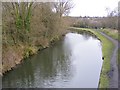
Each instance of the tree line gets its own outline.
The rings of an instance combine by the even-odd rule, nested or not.
[[[101,17],[91,17],[87,16],[83,17],[73,17],[75,18],[71,17],[70,16],[70,21],[73,21],[74,18],[74,22],[71,23],[71,26],[85,28],[90,28],[101,29],[108,28],[115,29],[119,30],[119,21],[120,23],[119,19],[119,15],[118,8],[114,10],[110,11],[112,10],[109,10],[109,8],[106,9],[107,13],[107,16]]]
[[[2,29],[3,41],[3,45],[4,47],[10,45],[25,44],[42,46],[47,45],[47,44],[55,39],[57,39],[63,32],[63,31],[67,25],[65,24],[64,17],[69,14],[70,10],[73,6],[71,2],[71,0],[59,0],[56,2],[3,2],[2,5],[3,10],[2,13],[3,18],[2,19],[2,23],[3,31]]]

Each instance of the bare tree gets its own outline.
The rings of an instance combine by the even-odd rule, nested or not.
[[[71,8],[75,7],[74,6],[72,2],[72,0],[57,0],[56,4],[55,2],[54,4],[54,8],[55,12],[59,14],[60,16],[60,17],[64,15],[68,15],[70,12]]]

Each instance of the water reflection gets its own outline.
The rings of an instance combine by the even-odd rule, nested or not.
[[[35,87],[46,88],[50,87],[62,88],[66,87],[73,88],[91,88],[89,87],[96,88],[98,85],[100,72],[102,64],[102,60],[101,59],[102,55],[100,41],[93,37],[87,34],[79,35],[81,34],[73,33],[68,33],[63,40],[59,42],[54,46],[44,50],[35,55],[28,59],[21,65],[20,66],[3,77],[3,87],[27,87]]]

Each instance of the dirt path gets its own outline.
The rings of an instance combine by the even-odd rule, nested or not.
[[[109,72],[110,79],[110,83],[109,88],[118,88],[118,71],[117,60],[118,46],[118,41],[105,34],[101,32],[100,33],[107,38],[113,43],[115,47],[113,51],[113,53],[111,57],[111,63],[110,61],[111,66],[110,73]],[[119,45],[119,47],[120,47],[120,46]]]

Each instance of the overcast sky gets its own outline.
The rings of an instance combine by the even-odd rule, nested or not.
[[[71,11],[72,12],[68,15],[71,16],[106,16],[107,14],[105,10],[106,8],[110,8],[112,10],[118,6],[118,3],[120,0],[73,0],[75,6],[74,7]]]

